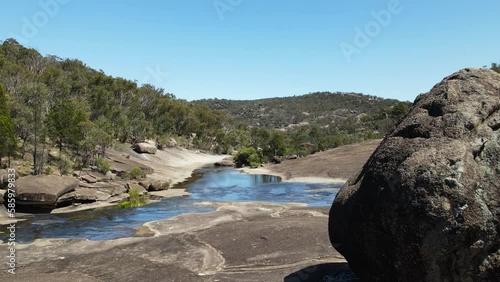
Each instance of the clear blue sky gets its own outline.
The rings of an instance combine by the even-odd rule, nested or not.
[[[373,0],[367,1],[335,0],[175,0],[24,0],[20,1],[2,1],[2,15],[0,19],[0,40],[13,36],[20,42],[41,52],[65,58],[78,58],[94,69],[101,69],[111,75],[153,84],[183,99],[218,98],[243,99],[298,95],[318,91],[351,91],[391,98],[413,101],[419,93],[426,92],[446,75],[465,67],[481,67],[500,60],[500,0],[458,1],[400,0],[398,5],[392,0]],[[369,43],[354,40],[359,31],[369,28]],[[374,24],[376,19],[372,13],[384,10],[392,16]],[[348,60],[340,46],[351,46],[357,50]]]

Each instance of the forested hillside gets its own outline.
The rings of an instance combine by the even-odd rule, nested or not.
[[[243,153],[255,160],[265,160],[274,155],[296,155],[301,156],[320,151],[366,140],[382,138],[400,118],[406,114],[411,104],[407,102],[403,102],[355,93],[339,93],[322,92],[299,96],[280,98],[273,98],[249,101],[239,101],[214,99],[197,101],[194,103],[205,104],[215,110],[222,110],[243,124],[251,124],[253,136],[258,132],[272,131],[276,140],[271,147],[279,148],[266,152],[266,143],[252,142],[250,147]],[[249,165],[252,161],[243,161],[243,165]],[[259,155],[259,148],[263,148],[263,153]],[[251,137],[252,141],[260,138]],[[284,141],[279,141],[282,135]],[[281,142],[284,146],[278,146]],[[255,161],[254,165],[260,162]]]
[[[402,108],[398,110],[404,111],[410,103],[404,103],[397,100],[387,99],[355,93],[342,93],[318,92],[300,96],[262,99],[258,100],[226,100],[216,99],[200,100],[195,102],[206,104],[215,110],[222,110],[238,120],[249,124],[253,126],[263,126],[269,128],[283,129],[306,124],[335,127],[344,123],[352,123],[361,118],[366,121],[370,119],[373,120],[381,120],[379,115],[384,113],[391,114],[400,115],[400,113],[394,113],[399,109],[393,110],[394,105]],[[382,127],[382,122],[377,126]],[[380,129],[375,126],[373,129]]]
[[[44,172],[48,149],[55,146],[72,158],[67,162],[79,166],[85,166],[108,147],[117,142],[134,143],[149,138],[154,138],[161,143],[167,143],[171,136],[182,142],[189,143],[193,146],[213,142],[215,137],[225,128],[229,120],[224,113],[210,110],[206,105],[188,103],[152,85],[139,86],[136,82],[120,78],[115,78],[90,68],[77,59],[63,59],[56,56],[43,56],[34,49],[25,48],[13,39],[8,39],[0,44],[0,83],[6,91],[0,90],[0,107],[8,106],[10,114],[3,110],[0,122],[2,126],[0,157],[17,157],[33,160],[33,174],[40,174]],[[11,131],[8,127],[12,127],[17,142],[13,145],[6,133]],[[11,120],[7,121],[7,115],[11,115]]]

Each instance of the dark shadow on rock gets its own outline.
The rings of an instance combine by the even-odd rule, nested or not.
[[[310,266],[302,269],[290,274],[284,278],[283,282],[343,282],[360,281],[357,277],[352,271],[347,263],[329,263],[325,264],[322,264]]]

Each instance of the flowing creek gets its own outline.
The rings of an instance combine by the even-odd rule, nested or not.
[[[39,238],[86,238],[92,240],[104,240],[134,236],[135,228],[146,222],[170,218],[185,213],[196,213],[214,211],[211,206],[199,204],[203,202],[224,201],[241,202],[304,203],[310,206],[330,206],[337,192],[341,185],[282,182],[280,177],[265,175],[253,175],[241,173],[235,169],[225,168],[204,168],[196,171],[190,180],[173,188],[186,188],[192,195],[165,199],[139,208],[125,209],[115,207],[84,211],[66,214],[38,214],[22,215],[28,220],[17,223],[16,241],[20,243],[28,243]],[[5,242],[7,233],[6,226],[1,226],[0,239]]]

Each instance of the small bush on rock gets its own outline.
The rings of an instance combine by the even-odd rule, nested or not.
[[[139,207],[145,205],[147,202],[147,195],[142,195],[142,197],[139,193],[139,190],[135,189],[131,189],[128,193],[130,198],[129,197],[129,201],[126,201],[119,204],[120,209],[121,208],[128,208]]]
[[[98,171],[104,174],[106,174],[109,170],[110,172],[110,164],[109,160],[108,160],[104,158],[97,158],[96,160],[96,164]]]

